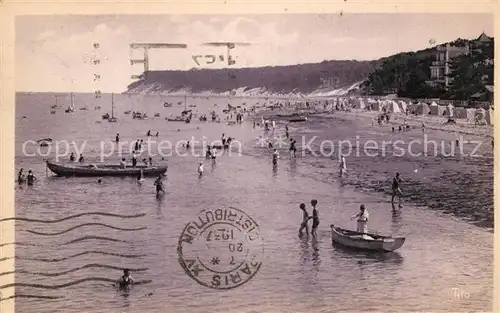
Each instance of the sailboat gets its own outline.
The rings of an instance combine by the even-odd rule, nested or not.
[[[57,99],[58,101],[58,97],[59,96],[55,95],[55,104],[50,107],[53,109],[59,108],[58,107],[58,103]]]
[[[108,122],[116,122],[119,120],[115,117],[114,116],[114,96],[113,92],[111,96],[112,108],[112,112],[111,117],[108,118]]]
[[[64,111],[67,113],[72,113],[76,111],[74,104],[73,93],[71,93],[70,96],[70,100],[71,102],[70,107],[69,107]]]

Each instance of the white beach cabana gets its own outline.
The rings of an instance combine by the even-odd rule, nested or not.
[[[425,103],[421,102],[417,104],[416,109],[416,114],[419,115],[428,115],[430,111],[429,105],[428,105]]]
[[[453,117],[454,115],[454,107],[451,103],[449,104],[445,107],[445,111],[446,113],[445,115],[449,117]]]
[[[398,103],[398,104],[400,111],[406,113],[408,108],[407,103],[401,100]]]
[[[484,119],[488,125],[493,125],[494,116],[494,112],[490,107],[489,109],[485,111]]]
[[[399,105],[394,101],[388,101],[387,106],[387,111],[393,113],[401,113],[402,111],[400,109]]]
[[[376,111],[378,112],[382,111],[382,104],[380,100],[378,101],[372,102],[371,105],[371,109],[372,111]]]
[[[467,112],[465,108],[461,107],[455,107],[454,110],[454,116],[459,119],[466,119],[467,117]]]
[[[432,102],[429,106],[430,111],[430,115],[438,116],[440,112],[439,111],[439,106],[436,102]]]

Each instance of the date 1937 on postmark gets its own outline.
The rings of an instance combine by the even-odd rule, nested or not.
[[[180,263],[186,274],[203,286],[214,289],[231,289],[242,285],[254,277],[261,267],[264,248],[262,238],[257,223],[243,211],[232,207],[208,209],[203,210],[191,221],[185,226],[179,239],[177,251]]]

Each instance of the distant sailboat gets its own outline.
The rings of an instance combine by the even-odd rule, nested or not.
[[[65,110],[66,113],[72,113],[76,111],[74,104],[73,93],[71,93],[70,96],[70,107]]]
[[[108,118],[108,122],[116,122],[119,120],[115,117],[114,116],[114,96],[113,92],[111,96],[112,108],[112,112],[111,117]]]

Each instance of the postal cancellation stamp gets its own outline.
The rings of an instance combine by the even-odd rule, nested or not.
[[[258,272],[262,264],[263,250],[263,240],[256,222],[251,217],[241,210],[231,207],[208,209],[203,210],[185,226],[179,239],[177,250],[180,264],[187,275],[203,286],[214,289],[231,289],[242,285],[252,279]]]

